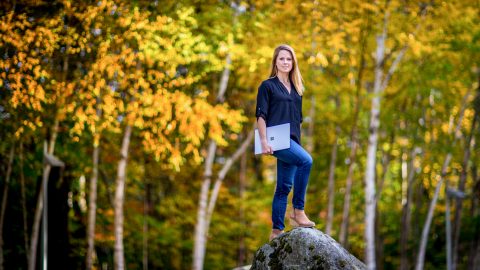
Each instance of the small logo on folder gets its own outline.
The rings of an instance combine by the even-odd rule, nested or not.
[[[270,137],[270,140],[273,141],[274,139],[274,137]]]

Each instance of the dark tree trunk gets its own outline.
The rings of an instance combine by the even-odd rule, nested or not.
[[[3,230],[5,214],[7,207],[8,199],[7,201],[11,174],[15,150],[15,144],[13,143],[11,148],[7,165],[6,175],[5,179],[2,199],[2,203],[0,213],[0,270],[4,270],[4,256],[3,258],[4,251],[3,247],[4,243],[3,236]]]
[[[416,147],[411,153],[410,158],[410,163],[407,180],[407,196],[405,201],[402,207],[401,234],[400,246],[401,262],[400,269],[405,270],[410,269],[409,263],[408,250],[408,241],[410,233],[411,219],[411,210],[410,205],[412,200],[413,194],[413,188],[415,177],[415,172],[416,168],[414,162],[418,151]]]
[[[28,227],[27,209],[26,204],[26,191],[25,187],[24,166],[23,145],[22,141],[20,143],[19,159],[20,163],[20,174],[21,200],[23,219],[23,223],[25,252],[26,258],[28,263],[29,258]]]
[[[473,234],[469,243],[468,265],[467,268],[469,270],[479,270],[480,262],[480,226],[476,225],[473,230]],[[472,179],[474,179],[471,201],[470,216],[472,217],[476,217],[480,216],[480,182],[480,174],[478,174],[477,167],[472,165]]]
[[[480,111],[476,111],[470,128],[471,132],[466,140],[465,145],[464,155],[462,165],[462,170],[460,176],[460,180],[458,184],[458,190],[464,193],[469,166],[469,162],[471,154],[472,143],[474,142],[473,137],[475,133],[476,125],[478,121]],[[463,204],[463,198],[456,198],[455,203],[455,211],[453,225],[453,248],[452,252],[453,260],[453,270],[457,269],[458,258],[459,244],[461,224],[461,220]],[[477,91],[476,100],[480,100],[480,87]]]
[[[147,181],[149,181],[149,179],[145,179],[145,185],[144,206],[144,210],[143,231],[143,270],[148,270],[148,263],[149,251],[148,247],[149,242],[148,241],[149,231],[148,220],[150,212],[151,192],[151,184]]]

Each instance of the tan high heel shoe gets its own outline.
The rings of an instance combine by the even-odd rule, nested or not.
[[[269,238],[269,241],[271,241],[275,238],[279,236],[281,234],[285,232],[282,230],[276,229],[272,229],[272,231]]]
[[[308,219],[305,214],[303,210],[299,210],[294,208],[292,213],[290,216],[290,222],[291,226],[296,227],[310,228],[315,227],[316,224]],[[307,222],[299,222],[299,220],[297,214],[295,210],[297,210],[297,212],[299,212],[304,215],[307,220]]]

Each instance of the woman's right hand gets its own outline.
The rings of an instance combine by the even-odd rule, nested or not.
[[[262,150],[262,154],[273,154],[273,150],[271,146],[268,143],[266,133],[266,123],[263,117],[259,117],[257,120],[258,129],[260,137]]]
[[[273,152],[272,147],[268,144],[266,140],[262,141],[262,154],[273,154]]]

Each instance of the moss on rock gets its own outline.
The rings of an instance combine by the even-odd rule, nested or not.
[[[261,269],[266,270],[308,269],[315,270],[327,269],[330,270],[343,270],[347,269],[364,270],[366,266],[340,246],[336,241],[329,236],[314,228],[297,228],[283,234],[262,247],[256,254],[252,266],[251,270]]]

